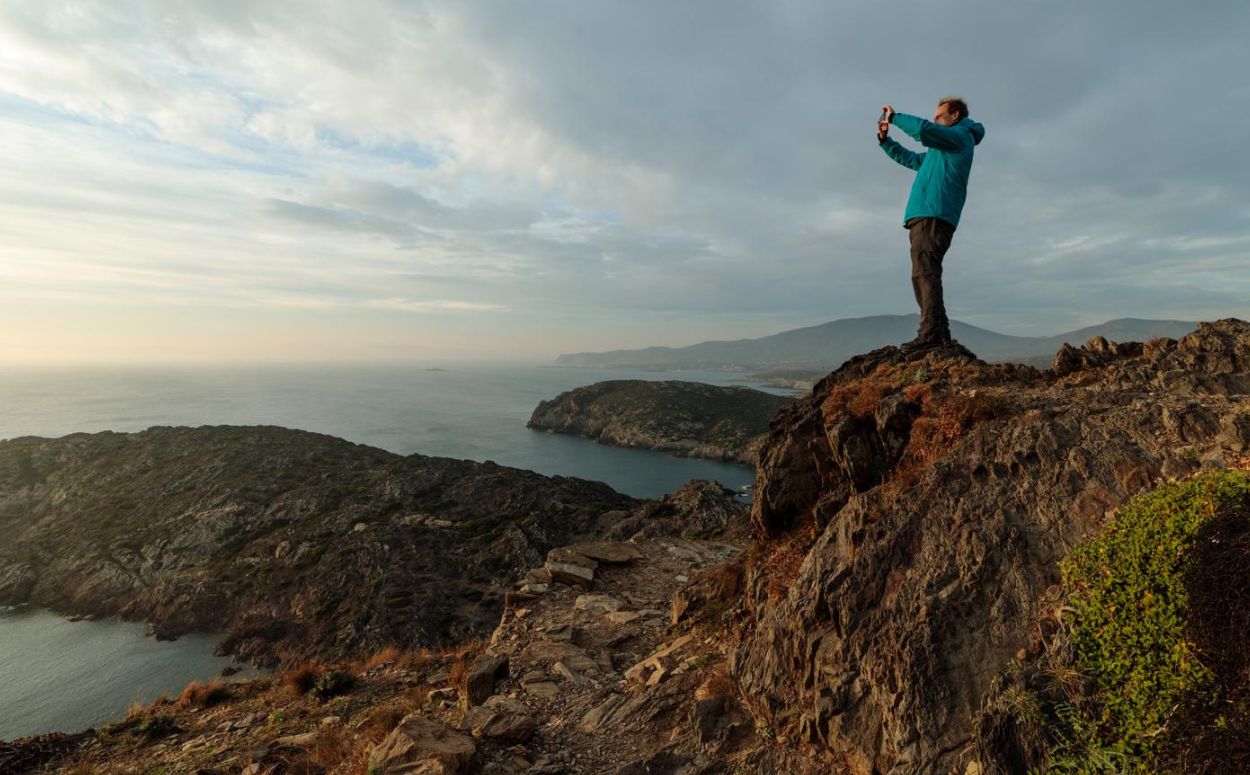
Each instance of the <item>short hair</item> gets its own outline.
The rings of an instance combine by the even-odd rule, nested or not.
[[[963,98],[958,96],[946,96],[939,100],[938,105],[949,105],[951,110],[958,112],[960,119],[965,118],[969,116],[969,108]]]

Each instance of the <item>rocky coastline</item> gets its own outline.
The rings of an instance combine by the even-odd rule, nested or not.
[[[553,432],[579,435],[605,444],[662,451],[681,456],[736,462],[753,466],[772,417],[794,399],[740,387],[723,387],[685,381],[608,380],[569,391],[537,405],[526,427]]]
[[[749,516],[721,487],[694,483],[671,497],[600,514],[601,535],[556,546],[511,580],[491,637],[435,652],[390,652],[323,665],[320,675],[345,674],[330,690],[287,691],[291,678],[224,687],[209,711],[200,693],[139,709],[105,733],[0,746],[0,757],[25,757],[23,766],[122,773],[147,768],[212,772],[491,773],[497,775],[725,775],[738,772],[845,773],[852,775],[1025,775],[1036,772],[1124,772],[1240,774],[1250,762],[1250,695],[1244,639],[1250,567],[1250,323],[1222,319],[1180,338],[1117,343],[1099,337],[1059,351],[1048,369],[984,362],[958,345],[914,356],[886,347],[848,361],[774,419],[759,457],[757,494]],[[0,469],[29,481],[30,466]]]
[[[0,532],[10,538],[0,545],[0,604],[30,604],[77,616],[112,616],[148,622],[160,638],[191,631],[225,632],[221,653],[263,664],[346,655],[391,644],[428,645],[471,638],[491,630],[503,606],[498,584],[539,561],[549,549],[579,537],[593,537],[641,503],[602,484],[468,461],[391,453],[319,434],[274,427],[156,428],[137,433],[76,434],[57,439],[23,438],[0,442]]]

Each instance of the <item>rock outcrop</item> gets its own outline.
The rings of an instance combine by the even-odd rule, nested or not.
[[[987,365],[957,345],[913,357],[891,347],[854,359],[816,385],[812,393],[778,415],[762,451],[751,541],[736,536],[743,508],[712,484],[694,483],[668,499],[599,515],[630,534],[628,540],[581,536],[546,551],[506,593],[504,610],[490,639],[439,653],[385,655],[339,668],[355,677],[346,693],[323,700],[253,680],[226,688],[228,698],[210,708],[194,708],[194,694],[133,714],[104,734],[56,741],[26,741],[0,750],[13,761],[117,773],[145,769],[265,772],[274,767],[316,772],[372,763],[378,771],[622,775],[718,775],[737,772],[837,773],[855,775],[1023,775],[1047,755],[1003,710],[1005,680],[1063,642],[1061,561],[1096,535],[1121,505],[1171,479],[1183,479],[1205,504],[1204,470],[1250,467],[1250,323],[1228,320],[1203,325],[1182,339],[1116,344],[1101,339],[1061,351],[1049,371],[1011,364]],[[2,475],[34,485],[39,466],[11,462]],[[1244,605],[1232,617],[1215,621],[1207,636],[1232,628],[1244,639]],[[682,524],[726,525],[713,540],[683,536]],[[1206,589],[1220,601],[1245,587],[1232,577]],[[1206,546],[1207,558],[1250,546],[1250,532],[1240,528],[1235,547]],[[23,556],[10,564],[35,568],[34,590],[44,583],[39,558]],[[27,570],[0,574],[14,588],[27,585]]]
[[[660,450],[683,456],[738,462],[753,466],[769,422],[777,411],[790,404],[792,399],[747,388],[714,386],[695,382],[668,381],[617,380],[601,382],[566,392],[553,399],[539,403],[527,425],[531,428],[580,435],[606,444]]]
[[[987,689],[1012,661],[1037,651],[1052,625],[1059,560],[1094,533],[1117,506],[1161,481],[1228,464],[1250,451],[1250,324],[1226,320],[1207,324],[1181,339],[1118,346],[1101,339],[1060,353],[1052,370],[980,362],[965,352],[946,350],[911,358],[891,347],[853,359],[816,385],[811,394],[777,416],[761,455],[753,520],[760,540],[748,561],[742,641],[732,651],[730,670],[760,714],[791,744],[809,745],[854,775],[933,775],[979,771],[971,743],[976,712]]]
[[[0,604],[30,603],[69,614],[115,615],[150,622],[161,637],[194,630],[227,632],[223,652],[260,661],[341,656],[393,644],[412,646],[460,640],[491,631],[503,606],[498,584],[541,562],[551,547],[599,535],[640,503],[601,484],[473,462],[413,455],[405,457],[323,435],[272,427],[155,428],[139,433],[77,434],[58,439],[20,438],[0,444]]]

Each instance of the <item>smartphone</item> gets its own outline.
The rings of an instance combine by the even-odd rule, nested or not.
[[[887,112],[883,110],[881,113],[877,123],[879,124],[887,121]]]

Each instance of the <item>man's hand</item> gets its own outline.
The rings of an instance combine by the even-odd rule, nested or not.
[[[894,115],[895,111],[892,106],[887,104],[882,106],[882,111],[884,118],[883,120],[887,123],[891,122]]]

